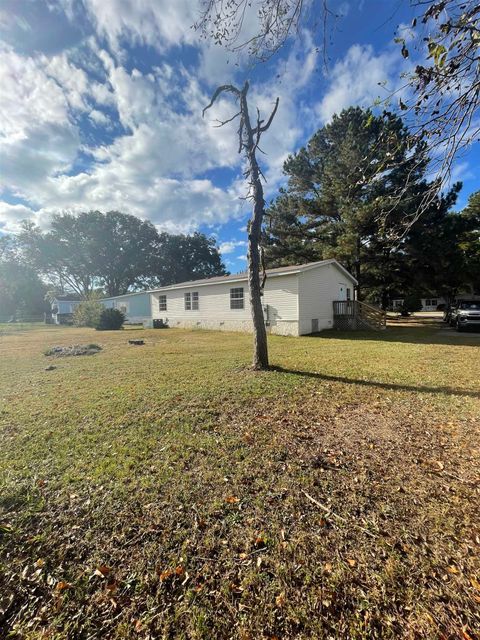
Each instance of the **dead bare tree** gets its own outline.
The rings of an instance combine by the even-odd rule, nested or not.
[[[389,90],[385,80],[384,88],[388,95],[384,104],[392,111],[399,93],[398,108],[412,133],[412,149],[421,141],[426,142],[431,159],[430,172],[435,177],[421,204],[405,219],[396,241],[402,238],[411,226],[435,201],[442,190],[451,179],[453,165],[471,145],[480,139],[479,107],[480,103],[480,3],[476,0],[399,0],[398,4],[410,5],[418,14],[405,33],[400,32],[397,41],[401,46],[401,55],[406,59],[421,59],[413,71],[402,73],[403,83],[398,89]],[[213,0],[199,0],[201,10],[199,19],[195,27],[204,37],[232,52],[246,52],[253,63],[263,62],[271,58],[291,39],[297,37],[304,27],[316,32],[323,27],[324,60],[327,36],[331,31],[330,18],[335,19],[334,4],[328,0]],[[403,197],[408,185],[399,190],[398,201],[404,203]]]
[[[267,369],[269,365],[267,339],[262,300],[263,289],[265,282],[265,271],[263,267],[263,276],[261,280],[260,275],[262,263],[260,242],[265,208],[264,192],[262,182],[263,174],[257,160],[256,154],[262,135],[269,129],[278,108],[279,98],[276,99],[274,107],[267,121],[261,119],[258,107],[256,124],[252,127],[248,106],[247,95],[249,88],[249,84],[247,80],[241,89],[230,84],[219,86],[215,91],[210,102],[203,110],[203,114],[212,107],[218,98],[225,93],[231,93],[238,104],[238,111],[231,118],[220,122],[217,126],[222,126],[239,118],[238,138],[239,142],[238,153],[244,153],[247,165],[244,174],[249,186],[248,196],[253,202],[253,206],[251,218],[248,224],[248,272],[249,300],[253,324],[254,343],[253,360],[253,369]]]

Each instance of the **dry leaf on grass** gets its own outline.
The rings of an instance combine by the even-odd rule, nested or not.
[[[470,579],[471,584],[473,587],[475,589],[479,591],[480,591],[480,583],[476,578],[475,576],[472,576]]]
[[[111,569],[107,566],[103,565],[101,565],[95,569],[94,574],[95,575],[100,577],[105,578],[111,573]]]
[[[286,600],[285,593],[283,592],[276,596],[275,601],[277,606],[282,607],[285,605]]]

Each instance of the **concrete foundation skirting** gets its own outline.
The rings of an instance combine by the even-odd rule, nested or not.
[[[247,333],[252,333],[253,329],[252,320],[191,320],[168,318],[168,327],[173,328],[195,329],[240,332]],[[271,326],[267,326],[267,332],[274,334],[299,336],[298,322],[292,321],[287,322],[278,322]]]

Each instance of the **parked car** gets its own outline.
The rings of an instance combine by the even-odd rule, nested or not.
[[[468,328],[472,328],[480,330],[480,300],[460,300],[451,308],[448,320],[450,326],[455,327],[458,331],[462,331]]]

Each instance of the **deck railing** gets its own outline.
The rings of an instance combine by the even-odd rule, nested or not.
[[[386,316],[385,312],[378,308],[366,303],[355,300],[346,300],[342,301],[333,301],[334,327],[342,329],[368,329],[381,330],[386,327]]]

